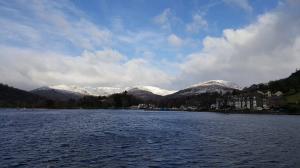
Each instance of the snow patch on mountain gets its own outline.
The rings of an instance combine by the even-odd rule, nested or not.
[[[154,94],[163,96],[174,93],[176,91],[172,91],[152,86],[139,86],[122,88],[114,87],[82,87],[74,85],[54,85],[56,86],[52,86],[37,88],[40,90],[46,90],[53,89],[58,90],[64,92],[68,92],[75,93],[83,95],[102,96],[106,96],[118,93],[121,93],[127,90],[136,89],[142,90],[150,92]]]
[[[119,93],[123,92],[124,90],[120,88],[110,87],[81,87],[73,85],[57,85],[53,86],[49,86],[50,88],[58,90],[62,90],[67,91],[79,93],[84,95],[101,96],[107,96],[112,94]]]
[[[234,90],[241,90],[241,87],[238,85],[232,82],[221,80],[211,80],[205,82],[193,85],[185,89],[179,91],[174,94],[177,95],[197,95],[205,93],[209,93],[216,92],[223,94],[228,92],[232,92]]]
[[[158,87],[150,86],[137,86],[131,89],[138,89],[146,91],[151,92],[154,94],[163,96],[175,93],[177,91],[172,90],[168,90],[159,88]]]
[[[237,84],[233,82],[222,80],[210,80],[208,81],[197,84],[190,86],[192,87],[196,87],[211,86],[216,85],[225,87],[235,89],[240,90],[243,88],[241,87]]]

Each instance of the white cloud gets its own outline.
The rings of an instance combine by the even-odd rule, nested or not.
[[[28,89],[44,85],[69,84],[73,84],[85,86],[118,86],[149,85],[166,85],[170,84],[171,77],[155,66],[157,60],[152,60],[151,48],[161,47],[160,43],[165,42],[164,36],[158,33],[149,31],[143,31],[137,32],[127,31],[121,35],[112,32],[106,28],[97,25],[92,22],[79,10],[67,1],[62,2],[50,1],[33,1],[30,3],[23,1],[17,1],[10,3],[5,3],[5,7],[13,10],[5,10],[5,15],[0,15],[0,22],[2,26],[0,30],[0,49],[0,75],[1,77],[0,82],[10,84],[17,87]],[[113,49],[112,45],[119,48],[133,47],[142,51],[137,53],[131,53],[130,58]],[[122,25],[121,20],[117,18],[113,22],[113,27],[120,30]],[[5,17],[12,14],[15,17]]]
[[[66,14],[61,11],[54,5],[48,5],[52,3],[43,3],[43,1],[37,1],[41,3],[35,4],[35,14],[41,19],[48,24],[48,28],[51,32],[53,34],[63,37],[71,42],[75,45],[84,49],[94,49],[109,44],[111,37],[111,32],[104,28],[102,28],[87,20],[79,14],[75,15],[75,19],[70,19]]]
[[[186,30],[191,33],[200,33],[198,32],[202,29],[207,29],[208,25],[207,21],[200,15],[199,14],[195,14],[193,17],[193,21],[192,22],[187,24],[186,26]]]
[[[119,35],[117,38],[118,40],[122,42],[136,45],[140,44],[144,44],[147,43],[147,45],[151,44],[152,45],[156,45],[159,43],[163,42],[163,35],[164,34],[150,31],[145,31],[133,32],[129,31],[125,34]]]
[[[160,14],[154,17],[154,22],[159,25],[160,25],[162,29],[171,30],[172,22],[176,19],[173,15],[170,8],[165,9],[161,14]]]
[[[203,50],[183,56],[186,52],[177,55],[181,59],[164,58],[158,59],[159,54],[167,54],[172,55],[177,48],[187,51],[193,45],[198,45],[198,41],[178,36],[170,32],[169,36],[162,32],[148,31],[128,31],[118,34],[104,27],[100,27],[87,19],[81,12],[71,5],[49,0],[46,6],[44,1],[32,1],[29,6],[23,3],[22,9],[11,10],[16,6],[9,7],[6,16],[11,14],[12,18],[5,18],[4,15],[0,16],[1,27],[0,32],[0,69],[1,83],[5,83],[22,88],[32,88],[43,85],[72,84],[86,86],[111,86],[154,85],[163,87],[170,86],[177,89],[202,81],[213,79],[221,79],[233,81],[244,85],[276,79],[285,77],[296,69],[300,67],[300,21],[299,0],[290,0],[283,4],[279,5],[278,9],[258,17],[257,21],[247,26],[237,29],[225,29],[221,37],[206,37],[203,41]],[[153,20],[166,29],[171,29],[171,25],[174,19],[170,9],[166,9]],[[185,29],[190,32],[196,33],[208,25],[200,15],[194,15],[193,20]],[[28,15],[22,15],[25,11],[30,12],[31,19]],[[132,54],[127,57],[118,51]],[[66,13],[60,8],[66,8]],[[116,45],[118,50],[112,49]],[[73,53],[72,49],[79,50]],[[170,59],[178,61],[170,62]],[[118,20],[115,25],[118,27]],[[193,46],[193,51],[197,47]],[[74,46],[69,47],[70,43]]]
[[[183,44],[183,40],[179,37],[174,34],[172,34],[168,36],[168,40],[167,38],[169,44],[175,47],[179,47]]]
[[[300,10],[299,12],[300,3],[295,3],[292,5],[287,4],[280,6],[275,10],[258,17],[257,21],[243,28],[237,29],[227,29],[223,31],[223,36],[219,37],[206,37],[203,43],[203,50],[197,53],[190,54],[185,62],[180,67],[183,73],[177,79],[190,83],[214,79],[223,79],[237,82],[245,86],[254,83],[278,79],[287,76],[296,69],[300,67],[300,28]]]
[[[162,71],[152,66],[151,62],[149,60],[140,58],[138,59],[128,59],[117,51],[109,49],[94,52],[84,51],[82,55],[78,56],[63,55],[58,53],[50,52],[43,52],[43,54],[39,51],[28,49],[15,48],[15,47],[0,46],[1,53],[0,55],[1,69],[0,74],[1,78],[1,82],[10,84],[17,87],[28,89],[32,89],[39,86],[47,85],[68,84],[72,84],[84,86],[111,86],[124,87],[138,85],[169,85],[172,78]]]
[[[82,54],[82,56],[85,60],[91,64],[106,63],[113,63],[120,62],[126,60],[126,57],[122,55],[122,54],[117,51],[110,49],[105,49],[107,50],[102,50],[93,52],[85,50]]]
[[[39,42],[41,40],[41,36],[40,32],[36,30],[32,27],[25,24],[20,24],[0,17],[0,23],[1,27],[0,32],[0,38],[1,36],[0,42],[10,41],[18,43],[19,42],[27,41],[27,44],[31,43],[30,44]]]
[[[50,1],[30,1],[30,4],[26,1],[18,1],[6,4],[10,10],[3,11],[5,15],[0,16],[0,22],[2,26],[0,33],[1,37],[6,37],[4,40],[9,41],[17,42],[21,44],[33,47],[44,48],[46,43],[49,46],[64,46],[68,43],[72,44],[72,45],[81,49],[93,49],[110,46],[112,36],[111,32],[107,29],[99,26],[86,19],[85,15],[81,13],[81,11],[75,8],[72,4],[67,1],[62,2]],[[12,16],[14,17],[7,17],[7,15]]]
[[[224,2],[230,5],[232,5],[242,9],[243,10],[247,12],[252,12],[253,9],[249,2],[249,0],[224,0]]]

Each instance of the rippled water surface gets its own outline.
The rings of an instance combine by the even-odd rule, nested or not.
[[[152,112],[117,110],[8,110],[1,109],[0,114],[0,167],[132,167],[271,167],[300,167],[300,116],[274,115],[260,115],[205,113],[175,112]]]

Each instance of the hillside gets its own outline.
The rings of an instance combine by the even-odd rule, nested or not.
[[[60,89],[46,88],[40,88],[29,92],[0,84],[0,107],[31,107],[36,108],[40,107],[47,108],[126,108],[137,105],[141,103],[152,104],[160,108],[169,108],[185,106],[194,107],[200,110],[209,110],[212,104],[216,104],[216,99],[227,97],[231,97],[234,95],[253,94],[259,91],[264,95],[269,91],[273,94],[280,91],[284,94],[280,96],[280,101],[283,102],[277,109],[285,109],[288,111],[300,111],[300,71],[296,71],[286,78],[270,82],[266,84],[255,84],[242,90],[239,89],[240,87],[234,83],[220,80],[208,81],[181,90],[175,93],[163,96],[154,93],[168,93],[164,90],[155,88],[156,87],[136,87],[123,92],[105,96],[83,95],[79,93]]]
[[[55,101],[68,101],[72,99],[77,100],[83,97],[84,96],[78,93],[67,91],[55,89],[50,88],[46,87],[43,88],[40,88],[30,91],[32,93],[48,99]]]
[[[232,82],[221,80],[212,80],[208,81],[193,85],[189,87],[178,91],[172,94],[166,96],[169,97],[183,97],[201,95],[207,93],[215,93],[224,94],[233,92],[235,90],[240,90],[241,87],[236,84]]]
[[[245,88],[244,91],[249,92],[261,91],[264,92],[270,91],[273,93],[279,91],[283,92],[283,96],[286,106],[284,107],[292,111],[300,111],[300,70],[296,70],[296,72],[292,73],[289,77],[274,81],[271,81],[266,84],[255,84],[249,87],[250,88]]]
[[[39,96],[23,90],[18,89],[2,84],[0,84],[0,107],[38,107],[43,106],[46,102],[47,104],[47,99],[45,99]]]
[[[155,94],[149,91],[138,89],[140,88],[134,88],[129,90],[128,89],[128,94],[133,96],[144,101],[155,101],[155,100],[157,101],[161,99],[162,97],[162,96]]]
[[[280,91],[284,93],[289,95],[298,93],[300,90],[300,70],[295,71],[297,72],[292,73],[289,77],[282,79],[274,81],[271,81],[266,84],[255,84],[250,86],[249,88],[245,88],[244,90],[247,91],[255,91],[257,90],[265,92],[265,91],[269,91],[273,92]]]

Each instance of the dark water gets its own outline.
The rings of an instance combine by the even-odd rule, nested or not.
[[[206,113],[168,112],[151,112],[116,110],[25,110],[0,110],[0,167],[122,167],[271,167],[300,167],[300,116],[270,115],[253,115]]]

